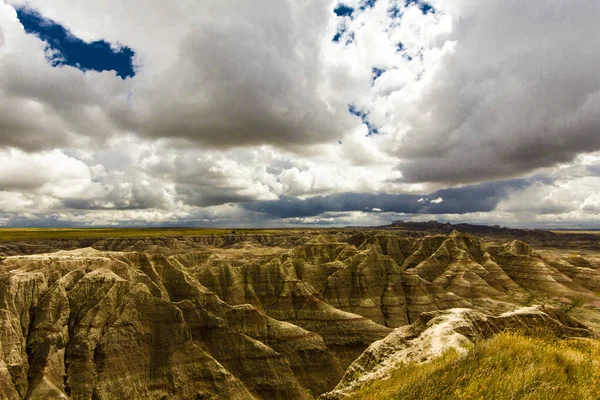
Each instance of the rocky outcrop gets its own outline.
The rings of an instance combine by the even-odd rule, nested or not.
[[[464,354],[478,340],[488,338],[497,333],[510,329],[532,334],[551,331],[558,337],[594,337],[592,332],[565,315],[557,315],[557,311],[545,310],[540,307],[528,307],[496,316],[489,315],[470,309],[454,309],[424,313],[411,325],[395,329],[392,333],[385,338],[372,344],[346,371],[343,378],[333,391],[318,397],[322,399],[342,399],[348,397],[361,386],[371,381],[384,379],[401,364],[413,362],[421,363],[429,361],[440,356],[451,348]]]

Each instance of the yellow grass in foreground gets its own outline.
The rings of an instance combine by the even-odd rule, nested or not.
[[[374,382],[366,386],[353,399],[412,399],[416,400],[439,399],[568,399],[579,400],[600,398],[600,341],[585,339],[562,340],[550,337],[528,337],[515,333],[501,333],[493,338],[478,344],[464,357],[459,357],[456,351],[450,351],[442,357],[427,364],[412,364],[404,365],[395,371],[390,379]]]

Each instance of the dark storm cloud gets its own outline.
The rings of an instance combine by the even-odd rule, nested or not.
[[[465,183],[516,176],[537,168],[572,160],[578,153],[600,150],[600,76],[597,72],[600,57],[598,21],[600,17],[600,2],[587,0],[535,2],[509,1],[475,2],[456,12],[454,28],[448,39],[456,41],[454,53],[445,56],[423,95],[415,106],[415,112],[406,117],[412,127],[396,151],[404,161],[400,167],[406,182]]]
[[[439,190],[428,195],[352,193],[335,194],[327,196],[319,196],[303,199],[283,197],[278,200],[246,203],[242,205],[245,209],[268,214],[281,218],[304,217],[314,216],[328,212],[341,212],[358,211],[371,212],[376,209],[386,212],[391,212],[411,214],[448,214],[452,213],[461,214],[473,212],[486,212],[494,210],[498,203],[509,195],[512,190],[518,190],[528,186],[532,183],[526,180],[517,179],[504,181],[491,182],[457,188]],[[440,198],[444,200],[438,203],[431,202]]]
[[[404,210],[410,213],[416,213],[422,206],[417,203],[418,197],[409,195],[370,194],[366,193],[344,193],[327,196],[317,196],[306,199],[302,199],[290,197],[282,197],[278,200],[246,203],[242,205],[245,209],[268,214],[282,218],[305,217],[318,215],[327,212],[365,211],[369,212],[373,208],[379,208],[383,210]]]
[[[508,196],[511,191],[523,189],[531,185],[533,181],[522,179],[515,179],[513,180],[495,181],[462,187],[439,190],[427,196],[431,201],[437,198],[441,198],[445,201],[439,204],[431,203],[423,207],[419,212],[425,214],[462,214],[472,212],[482,212],[493,211],[499,202]]]

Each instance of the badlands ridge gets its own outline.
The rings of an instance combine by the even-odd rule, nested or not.
[[[410,362],[423,363],[440,356],[451,347],[462,353],[476,343],[508,329],[527,333],[546,328],[559,337],[595,338],[600,332],[600,256],[593,249],[579,253],[570,248],[553,247],[533,248],[521,240],[492,240],[457,232],[433,234],[392,230],[343,230],[257,235],[225,235],[0,242],[0,398],[151,399],[341,399],[350,396],[368,381],[385,378],[399,364]]]

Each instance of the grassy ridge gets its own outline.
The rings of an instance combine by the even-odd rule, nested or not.
[[[577,339],[563,340],[551,337],[528,337],[515,333],[502,333],[489,340],[479,343],[464,357],[459,357],[456,351],[450,351],[440,358],[425,364],[406,364],[394,371],[390,379],[376,381],[367,385],[352,398],[359,399],[401,399],[405,400],[452,399],[566,399],[580,400],[600,398],[600,342],[587,339]]]
[[[305,230],[293,229],[228,229],[206,228],[0,228],[0,241],[10,241],[40,239],[88,239],[146,237],[183,236],[212,235],[219,235],[240,234],[280,234],[285,232],[290,233],[299,232]]]

